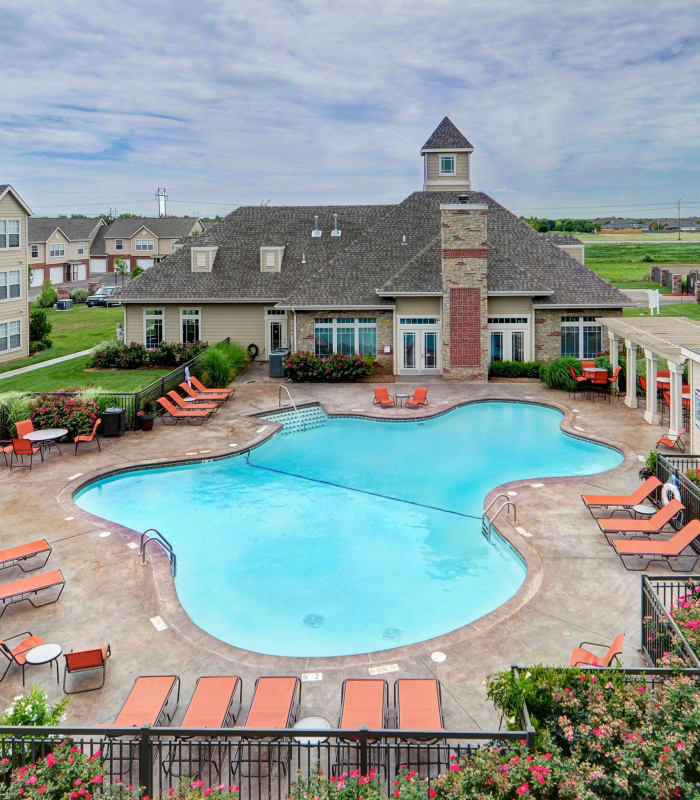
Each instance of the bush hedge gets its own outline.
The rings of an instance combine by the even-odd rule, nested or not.
[[[489,377],[522,378],[539,378],[540,374],[540,366],[539,362],[500,361],[501,362],[492,362],[489,366]]]
[[[79,287],[72,290],[69,295],[70,299],[76,304],[85,303],[90,293],[84,288]]]
[[[67,439],[73,439],[78,434],[91,432],[94,423],[100,414],[100,409],[97,403],[93,400],[60,392],[51,392],[40,396],[31,414],[31,419],[36,429],[59,428],[64,428],[68,430]]]
[[[335,354],[326,359],[319,358],[312,354],[304,351],[298,351],[285,356],[285,365],[287,377],[294,382],[317,381],[353,381],[373,374],[374,360],[370,356]]]
[[[158,347],[147,349],[144,345],[133,341],[129,345],[110,340],[97,345],[92,352],[91,361],[91,366],[98,368],[111,369],[135,369],[143,366],[166,367],[173,367],[178,366],[190,360],[201,353],[208,347],[205,342],[181,343],[177,344],[163,341]]]

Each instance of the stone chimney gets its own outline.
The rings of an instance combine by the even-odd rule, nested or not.
[[[487,317],[487,221],[488,205],[462,202],[456,204],[441,204],[441,255],[443,296],[442,315],[443,377],[447,379],[474,380],[488,380],[489,344]]]

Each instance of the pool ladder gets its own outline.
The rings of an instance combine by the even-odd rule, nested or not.
[[[492,499],[486,508],[482,516],[482,535],[490,542],[493,523],[500,513],[505,509],[507,513],[509,508],[512,512],[512,520],[514,525],[517,521],[517,509],[515,503],[509,499],[506,494],[502,493]],[[491,518],[488,517],[488,513],[498,500],[503,500]]]
[[[298,409],[294,401],[288,388],[284,385],[280,385],[278,393],[278,407],[281,407],[282,390],[286,391],[293,408],[296,414],[299,425],[302,430],[305,430],[305,425],[302,419]]]
[[[143,532],[140,539],[140,552],[142,559],[142,565],[146,565],[146,547],[152,540],[162,547],[169,559],[173,576],[176,577],[177,562],[175,553],[173,547],[163,535],[154,527]],[[154,534],[152,537],[147,534]]]

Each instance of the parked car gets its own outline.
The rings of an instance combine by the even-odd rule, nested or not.
[[[88,297],[85,304],[90,307],[97,306],[109,307],[121,305],[121,304],[117,297],[112,298],[112,295],[121,287],[113,286],[104,286],[99,288],[95,294]]]

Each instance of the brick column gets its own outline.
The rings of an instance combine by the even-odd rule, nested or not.
[[[441,255],[443,295],[442,306],[442,339],[443,377],[447,379],[476,380],[488,380],[489,344],[487,317],[487,204],[440,204],[442,247]]]

